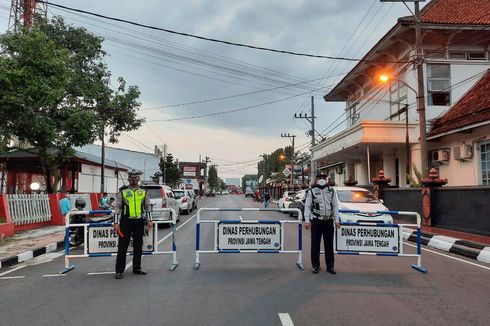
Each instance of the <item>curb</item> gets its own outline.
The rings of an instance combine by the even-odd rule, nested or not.
[[[473,259],[486,263],[490,263],[490,247],[477,243],[465,240],[462,240],[446,236],[430,234],[421,232],[421,244],[426,246]],[[404,230],[403,239],[412,242],[417,242],[417,230],[409,231]]]
[[[64,240],[53,243],[49,244],[49,245],[19,254],[15,256],[10,257],[0,260],[0,269],[2,268],[9,267],[36,257],[47,253],[57,251],[57,250],[65,247],[65,241]]]

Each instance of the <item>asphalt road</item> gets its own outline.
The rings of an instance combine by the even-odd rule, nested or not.
[[[172,325],[412,325],[488,325],[490,321],[490,266],[433,250],[423,252],[423,266],[429,270],[426,275],[409,267],[416,259],[407,257],[336,256],[337,275],[331,275],[323,271],[318,275],[312,274],[309,258],[309,230],[303,233],[305,271],[299,271],[295,264],[298,255],[288,254],[202,254],[200,270],[193,270],[195,251],[195,211],[187,216],[183,215],[176,234],[179,266],[175,271],[170,271],[171,256],[143,256],[143,267],[149,274],[145,276],[132,275],[130,265],[122,280],[115,280],[113,272],[115,257],[85,258],[74,260],[76,268],[62,277],[58,273],[63,267],[63,256],[58,253],[46,255],[10,269],[0,275],[1,325]],[[199,207],[260,207],[252,199],[241,196],[224,195],[201,200]],[[260,218],[293,220],[287,215],[279,213],[235,212],[211,212],[202,216],[211,219],[256,219]],[[289,224],[286,228],[286,247],[293,249],[297,243],[297,227]],[[202,249],[211,248],[214,238],[211,226],[202,226]],[[168,237],[161,245],[169,251],[171,243]],[[159,238],[164,238],[170,230],[161,228]],[[405,244],[406,252],[415,252],[411,244]]]

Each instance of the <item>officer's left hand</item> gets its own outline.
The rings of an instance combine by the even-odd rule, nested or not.
[[[340,222],[335,222],[335,228],[338,229],[340,228]]]
[[[153,222],[152,221],[148,221],[147,225],[149,229],[152,229],[153,225]]]

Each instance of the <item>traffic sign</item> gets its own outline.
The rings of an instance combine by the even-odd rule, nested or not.
[[[285,176],[287,177],[291,175],[291,171],[287,168],[285,168],[282,172],[284,176]]]

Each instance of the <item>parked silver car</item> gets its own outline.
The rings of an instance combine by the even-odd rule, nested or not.
[[[142,184],[141,188],[146,190],[150,198],[152,209],[157,208],[170,208],[174,209],[177,215],[177,221],[181,220],[180,219],[180,209],[179,204],[175,197],[174,193],[170,187],[164,185],[152,184]],[[153,212],[152,215],[152,219],[156,221],[158,220],[165,221],[171,220],[170,212]]]

